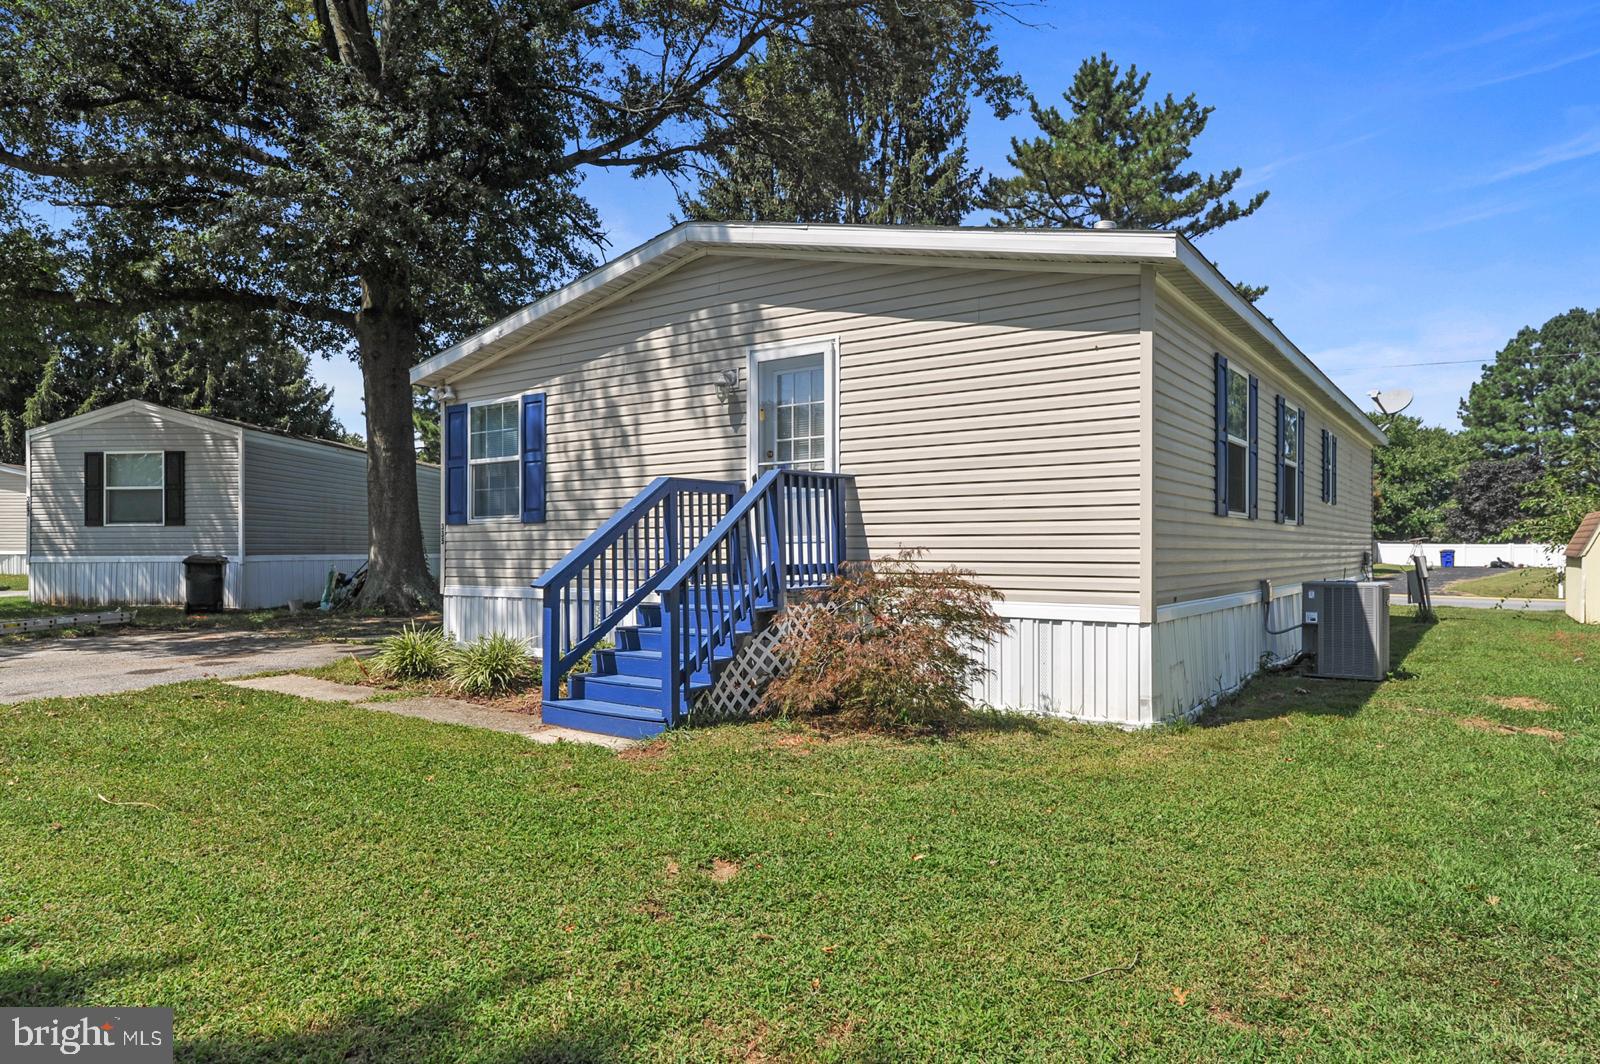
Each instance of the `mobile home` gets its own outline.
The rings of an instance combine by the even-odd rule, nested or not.
[[[776,468],[796,471],[787,490],[817,518],[810,540],[826,540],[837,517],[838,549],[857,559],[920,547],[931,564],[961,565],[1001,592],[1010,632],[985,651],[991,675],[976,696],[994,705],[1138,727],[1183,716],[1237,687],[1269,661],[1297,652],[1301,582],[1361,575],[1372,559],[1371,458],[1383,435],[1350,399],[1181,235],[1159,231],[1049,231],[685,223],[419,365],[411,378],[441,398],[445,444],[441,577],[447,629],[458,640],[500,630],[567,651],[660,606],[648,600],[761,477]],[[621,537],[650,505],[684,507],[707,495],[710,519],[641,564]],[[587,554],[602,550],[625,570],[598,610],[564,598]]]
[[[27,467],[31,491],[28,530],[29,593],[35,602],[94,605],[112,603],[173,604],[184,602],[184,559],[197,554],[224,558],[224,607],[252,609],[319,599],[329,570],[353,571],[368,553],[366,454],[361,448],[324,440],[307,439],[137,401],[128,401],[53,423],[27,433]],[[419,463],[417,470],[424,543],[437,551],[439,476],[438,467]]]

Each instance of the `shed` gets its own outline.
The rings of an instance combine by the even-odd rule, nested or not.
[[[351,572],[367,560],[367,452],[343,443],[307,438],[132,400],[52,423],[27,433],[27,467],[32,494],[27,528],[31,599],[36,602],[94,605],[114,603],[174,604],[183,602],[183,558],[197,554],[226,557],[224,603],[227,608],[265,608],[320,598],[330,569]],[[417,473],[423,537],[437,571],[439,467],[419,462]]]
[[[1565,608],[1568,615],[1580,623],[1600,623],[1600,551],[1595,550],[1600,538],[1600,510],[1586,515],[1568,544],[1565,553]]]
[[[25,467],[0,463],[0,575],[26,575],[26,550],[27,477]]]

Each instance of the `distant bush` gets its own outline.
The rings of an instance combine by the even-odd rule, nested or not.
[[[381,677],[399,680],[421,680],[438,678],[447,670],[450,657],[450,647],[440,627],[420,628],[413,624],[383,641],[378,652],[372,659],[373,670]]]
[[[502,633],[482,637],[455,650],[450,658],[449,682],[463,693],[482,696],[496,696],[521,689],[539,678],[539,668],[522,642]]]
[[[846,564],[825,592],[805,597],[789,609],[776,651],[785,663],[784,672],[766,689],[766,703],[792,715],[832,717],[851,726],[902,731],[944,731],[969,709],[968,689],[985,671],[975,652],[1006,629],[992,607],[1000,593],[976,581],[970,571],[956,568],[929,569],[917,564],[922,552],[909,550],[871,562]]]

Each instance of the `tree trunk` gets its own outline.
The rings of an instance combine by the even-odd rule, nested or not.
[[[382,290],[369,284],[355,330],[364,386],[368,458],[367,495],[369,531],[368,576],[356,605],[365,611],[408,614],[440,607],[437,583],[428,571],[418,507],[412,390],[409,375],[419,349],[418,327],[411,316],[395,311]]]

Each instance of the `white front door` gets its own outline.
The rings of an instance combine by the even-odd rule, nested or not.
[[[753,472],[758,475],[776,467],[816,471],[836,471],[836,456],[832,453],[834,405],[827,351],[757,359],[756,364],[755,459]]]

